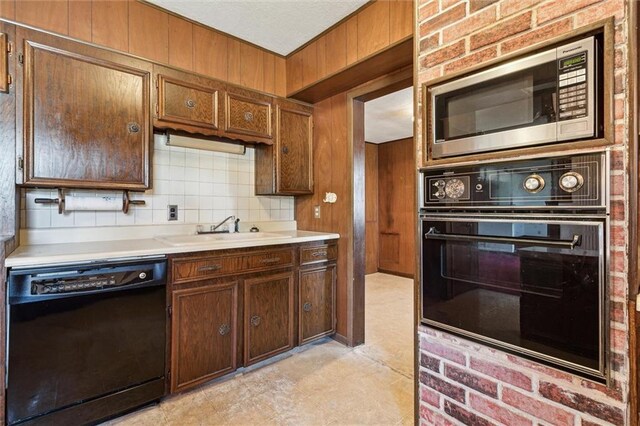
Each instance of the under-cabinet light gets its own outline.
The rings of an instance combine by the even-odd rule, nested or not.
[[[167,140],[166,145],[173,146],[220,152],[242,155],[246,154],[246,146],[239,144],[231,143],[208,139],[203,139],[173,134],[168,133],[167,136]]]

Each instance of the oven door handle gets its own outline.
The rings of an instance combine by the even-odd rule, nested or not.
[[[531,238],[502,237],[498,236],[482,236],[458,234],[452,234],[438,233],[436,227],[432,227],[424,235],[425,239],[456,241],[471,242],[488,242],[493,243],[516,244],[536,245],[545,247],[574,249],[576,247],[581,245],[582,239],[582,235],[574,234],[572,240],[550,240]]]

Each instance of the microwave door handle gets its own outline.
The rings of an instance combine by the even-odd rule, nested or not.
[[[482,236],[458,234],[452,234],[438,233],[436,229],[432,227],[428,232],[424,234],[425,239],[469,242],[486,242],[493,243],[516,244],[521,244],[532,245],[555,248],[565,248],[572,249],[581,245],[582,239],[582,235],[574,234],[572,240],[550,240],[531,238],[502,237],[496,236]]]

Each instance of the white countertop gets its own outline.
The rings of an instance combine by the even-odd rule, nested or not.
[[[63,264],[89,262],[108,259],[110,260],[164,255],[180,253],[254,247],[308,242],[340,238],[339,234],[314,232],[298,230],[271,232],[290,238],[268,238],[246,241],[217,241],[203,244],[183,246],[176,246],[151,238],[113,240],[21,245],[7,258],[5,263],[6,267],[28,267]]]

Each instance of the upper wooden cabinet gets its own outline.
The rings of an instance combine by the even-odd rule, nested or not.
[[[252,140],[268,143],[272,143],[273,116],[272,111],[273,98],[269,96],[246,90],[228,87],[225,102],[225,127],[224,129],[226,136]]]
[[[313,193],[313,163],[312,159],[313,125],[312,107],[288,101],[278,100],[276,115],[277,119],[276,134],[276,140],[274,146],[264,146],[256,147],[256,168],[255,172],[256,180],[255,186],[257,195],[293,195]]]
[[[151,180],[149,163],[152,137],[150,106],[150,86],[152,65],[145,61],[24,28],[17,28],[17,39],[19,64],[22,68],[22,77],[17,79],[17,122],[18,138],[22,137],[24,161],[24,184],[35,186],[144,190],[148,188]]]
[[[223,112],[221,106],[222,99],[224,92],[224,83],[189,73],[177,71],[166,67],[154,66],[154,73],[156,84],[156,89],[154,100],[156,107],[156,115],[153,122],[156,128],[167,128],[208,135],[218,135],[220,123],[223,119]]]

